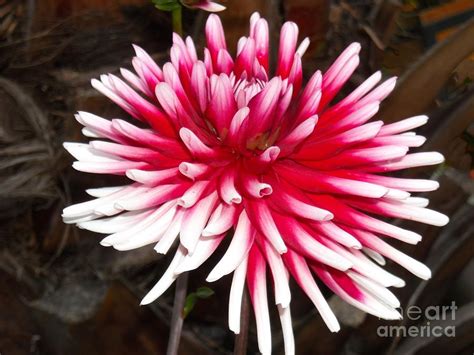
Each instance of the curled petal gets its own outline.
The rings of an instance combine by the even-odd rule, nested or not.
[[[228,169],[223,172],[220,178],[219,183],[219,194],[223,201],[229,204],[235,203],[238,204],[242,202],[242,197],[236,188],[235,184],[236,180],[236,175],[234,169]]]

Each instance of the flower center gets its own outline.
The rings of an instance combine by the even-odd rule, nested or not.
[[[236,102],[239,109],[247,106],[250,100],[262,90],[265,86],[267,82],[260,79],[254,78],[247,79],[243,77],[236,81],[234,76],[231,80],[235,82],[233,86],[233,90]]]

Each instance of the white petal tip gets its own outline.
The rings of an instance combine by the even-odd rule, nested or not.
[[[163,248],[165,247],[159,246],[155,246],[154,250],[159,254],[165,255],[168,252]]]
[[[183,264],[177,266],[175,270],[173,271],[174,275],[178,275],[185,272],[189,271],[193,269],[193,268],[189,266],[191,265],[187,265],[187,263],[183,263]]]
[[[192,206],[194,204],[192,204],[184,199],[180,198],[179,200],[178,198],[177,205],[184,208],[188,208]]]
[[[136,170],[134,169],[130,169],[125,172],[125,175],[130,179],[134,181],[138,181],[136,179],[136,177],[133,170]]]
[[[444,162],[445,160],[444,156],[440,153],[439,152],[435,152],[434,154],[433,152],[433,159],[437,161],[438,163],[439,164]]]
[[[435,225],[441,227],[447,225],[450,221],[449,217],[443,214],[439,214],[438,220],[437,220]]]
[[[226,7],[220,4],[219,4],[212,2],[211,2],[204,3],[206,4],[195,6],[190,6],[193,7],[198,8],[205,11],[212,12],[220,12],[226,9]]]
[[[155,300],[151,298],[149,299],[147,299],[146,295],[145,298],[140,302],[140,306],[144,306],[149,304],[153,302]]]
[[[202,235],[204,237],[211,237],[219,234],[219,232],[216,232],[211,229],[213,228],[207,229],[207,228],[203,230]]]
[[[431,279],[432,275],[431,270],[426,266],[424,264],[422,269],[418,271],[417,276],[424,280],[428,280]]]
[[[402,288],[406,286],[406,284],[404,280],[401,279],[396,282],[394,282],[391,286],[398,288]]]
[[[331,213],[326,214],[328,215],[323,216],[322,221],[329,221],[333,219],[334,217],[335,216]]]
[[[124,211],[126,208],[119,203],[115,203],[114,206],[115,209],[122,211]]]
[[[207,282],[214,282],[218,280],[227,274],[225,273],[223,273],[222,270],[220,271],[216,269],[213,269],[208,275],[206,279]]]

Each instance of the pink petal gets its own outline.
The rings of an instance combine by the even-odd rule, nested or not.
[[[181,128],[179,132],[181,139],[192,155],[198,158],[203,159],[210,160],[222,157],[222,153],[221,152],[210,147],[206,145],[199,139],[194,132],[187,128]]]
[[[260,64],[264,67],[267,72],[269,68],[269,57],[268,59],[269,51],[269,33],[268,24],[265,19],[259,19],[255,24],[254,34],[251,34],[251,37],[255,39],[256,53],[256,57]]]
[[[329,272],[327,268],[317,265],[312,265],[313,269],[321,280],[334,292],[342,298],[343,300],[364,311],[384,319],[401,319],[401,315],[392,307],[385,304],[379,301],[365,292],[356,285],[345,273],[334,271]]]
[[[155,247],[155,251],[162,254],[166,254],[169,250],[177,238],[180,231],[185,212],[185,209],[178,207],[174,216],[173,220]]]
[[[178,168],[180,173],[192,180],[195,181],[193,180],[204,178],[208,176],[211,172],[211,167],[207,164],[198,163],[182,162],[179,166]]]
[[[323,81],[324,83],[323,87],[326,87],[332,83],[336,79],[340,72],[351,58],[358,55],[361,49],[361,47],[359,43],[354,42],[345,49],[334,62],[324,75]]]
[[[136,181],[148,186],[156,186],[172,182],[177,182],[177,178],[178,168],[170,168],[166,169],[153,171],[134,169],[126,170],[126,176],[132,180]]]
[[[229,329],[236,334],[240,334],[240,324],[241,312],[242,298],[244,290],[245,285],[245,281],[247,274],[247,265],[248,261],[247,256],[239,265],[235,270],[233,276],[230,292],[229,299],[228,315],[229,321]]]
[[[203,195],[211,189],[212,189],[212,182],[207,180],[200,180],[202,181],[197,181],[187,190],[183,194],[178,200],[178,205],[185,208],[189,208],[195,205]]]
[[[173,216],[176,204],[174,201],[170,201],[162,205],[140,220],[129,228],[125,228],[106,237],[101,241],[101,245],[106,246],[115,246],[117,244],[126,243],[134,240],[136,235],[141,235],[146,237],[151,235],[148,233],[142,233],[151,227],[153,229],[155,224],[158,224],[158,230],[153,233],[152,237],[164,227],[162,223],[169,223]],[[166,214],[168,218],[161,221]]]
[[[99,162],[88,162],[78,161],[73,163],[73,168],[79,171],[91,173],[104,174],[125,175],[126,171],[132,169],[136,169],[149,168],[148,164],[141,162],[121,161]]]
[[[370,202],[362,200],[346,200],[346,202],[354,207],[373,213],[391,217],[412,220],[436,226],[444,226],[449,222],[449,218],[443,214],[430,209],[414,206],[404,203],[395,203],[388,201],[380,201]]]
[[[319,242],[316,238],[311,235],[294,219],[290,217],[285,217],[275,213],[273,214],[276,223],[281,234],[285,236],[285,240],[293,250],[319,262],[329,265],[334,268],[344,271],[348,269],[352,266],[351,262],[325,246]]]
[[[151,210],[147,210],[143,211],[138,211],[126,212],[109,218],[105,218],[89,221],[78,223],[77,225],[79,228],[88,230],[93,232],[105,234],[111,234],[124,231],[132,227],[139,222],[144,219],[148,216],[154,211]]]
[[[242,132],[242,128],[246,119],[247,119],[250,111],[248,107],[242,107],[236,112],[231,121],[230,125],[229,132],[226,138],[230,146],[234,146],[240,143],[241,139],[243,135]]]
[[[294,215],[300,217],[320,222],[321,221],[327,221],[333,218],[333,214],[328,211],[319,208],[309,203],[308,198],[305,202],[297,197],[283,191],[276,191],[272,196],[270,200],[276,208],[289,212]]]
[[[428,117],[424,115],[416,116],[409,118],[390,124],[383,126],[379,135],[384,136],[396,134],[408,131],[423,125],[428,121]]]
[[[326,139],[318,139],[304,144],[297,152],[292,155],[292,158],[296,160],[316,160],[336,154],[343,149],[355,144],[364,142],[376,137],[383,124],[381,121],[377,121],[358,126],[342,132]]]
[[[216,266],[215,266],[206,279],[209,282],[213,282],[230,273],[236,269],[246,258],[250,249],[254,243],[255,231],[253,228],[245,210],[243,210],[240,215],[236,225],[234,235],[233,235],[229,246],[226,252]]]
[[[439,183],[433,180],[415,179],[408,179],[400,178],[378,175],[363,173],[355,172],[344,172],[344,175],[348,177],[348,178],[352,178],[373,183],[395,189],[417,192],[433,191],[439,188]]]
[[[171,208],[164,213],[156,220],[147,227],[135,234],[128,238],[120,240],[116,240],[113,244],[114,249],[121,251],[132,250],[159,241],[168,227],[172,221],[176,208]],[[172,202],[170,204],[174,205],[176,203]],[[165,205],[165,209],[169,207]]]
[[[331,332],[336,332],[340,330],[340,326],[335,316],[316,283],[304,258],[300,255],[289,249],[288,253],[284,254],[283,258],[290,272],[298,284],[308,296],[317,308],[321,316]]]
[[[236,177],[234,169],[225,169],[219,180],[219,194],[222,199],[228,204],[236,203],[238,204],[242,202],[242,197],[235,187],[235,179]]]
[[[326,209],[330,211],[334,214],[336,222],[341,222],[346,225],[353,226],[357,228],[363,229],[389,236],[411,244],[416,244],[421,240],[421,236],[418,234],[413,232],[379,220],[349,207],[333,197],[325,195],[312,196],[308,195],[318,207]]]
[[[139,187],[137,183],[125,186],[113,193],[109,195],[95,199],[73,205],[69,206],[64,209],[61,216],[65,219],[65,223],[76,223],[73,219],[80,219],[89,215],[93,215],[96,208],[97,208],[115,201],[115,199],[129,195],[139,193],[145,189]]]
[[[285,22],[281,29],[280,36],[280,42],[278,56],[278,64],[276,74],[283,78],[287,77],[290,71],[292,65],[295,52],[298,35],[298,27],[295,23],[291,22]]]
[[[202,10],[210,12],[218,12],[222,11],[226,9],[226,7],[222,5],[212,1],[206,0],[202,0],[197,3],[198,4],[193,4],[192,7],[201,9]]]
[[[192,71],[191,82],[192,88],[195,96],[196,96],[201,112],[205,112],[207,107],[208,99],[208,78],[206,73],[206,69],[204,63],[199,61],[194,64]]]
[[[180,233],[180,242],[188,251],[188,253],[192,255],[208,220],[216,204],[218,198],[217,193],[214,192],[209,195],[198,202],[185,213]]]
[[[336,224],[330,221],[327,221],[322,223],[312,223],[311,227],[326,237],[332,239],[337,242],[349,248],[361,249],[362,247],[361,243],[354,237],[349,233],[341,228]]]
[[[200,237],[198,242],[193,253],[191,254],[187,254],[181,262],[176,268],[174,272],[178,274],[189,271],[194,270],[201,266],[214,252],[220,244],[224,238],[225,234],[215,235],[211,237]]]
[[[247,125],[246,131],[248,137],[252,138],[255,134],[264,132],[271,127],[273,116],[278,103],[279,96],[281,92],[282,82],[279,77],[275,77],[265,86],[261,92],[251,99],[248,106],[250,110],[249,119],[246,121]]]
[[[136,55],[156,77],[160,80],[162,80],[162,72],[160,68],[148,54],[147,52],[140,47],[136,45],[132,45],[136,53]]]
[[[369,93],[364,97],[358,101],[355,105],[356,108],[362,107],[364,105],[374,102],[378,102],[382,101],[392,92],[395,87],[397,78],[394,77],[387,80],[381,84],[376,88]]]
[[[262,354],[271,354],[271,332],[270,319],[268,309],[266,281],[266,266],[264,258],[256,245],[254,245],[250,251],[249,255],[247,271],[247,283],[255,315],[257,330],[258,347]]]
[[[404,157],[408,151],[408,148],[403,146],[391,146],[390,145],[377,147],[348,149],[335,156],[321,160],[304,162],[304,165],[309,166],[317,170],[330,170],[345,169],[363,165],[369,165],[376,166],[380,163],[387,162]]]
[[[223,73],[229,75],[233,70],[234,66],[234,62],[231,56],[228,51],[224,49],[220,49],[218,53],[216,67],[216,73]]]
[[[415,153],[406,155],[402,158],[396,161],[384,163],[365,169],[368,172],[383,172],[399,170],[410,168],[426,166],[437,165],[445,161],[443,155],[437,152],[423,152],[421,153]]]
[[[243,191],[248,195],[254,198],[261,198],[272,194],[273,190],[271,185],[267,183],[261,181],[254,175],[245,174],[244,176],[241,176],[241,182],[243,187]]]
[[[218,53],[220,49],[226,49],[226,44],[224,32],[221,21],[217,15],[211,14],[208,18],[205,28],[205,32],[206,36],[207,46],[211,55],[213,63],[216,63]]]
[[[278,143],[282,150],[282,155],[289,154],[296,146],[304,141],[307,137],[311,135],[316,126],[318,119],[318,115],[311,117],[304,121],[300,124],[284,138],[280,141]]]
[[[394,261],[402,266],[417,276],[421,278],[426,280],[431,277],[431,272],[428,267],[416,260],[401,252],[388,244],[381,239],[370,233],[359,230],[352,230],[363,244],[379,253],[384,256]]]
[[[216,84],[211,90],[209,103],[207,108],[206,115],[214,126],[222,138],[228,130],[232,119],[237,110],[237,105],[235,101],[230,80],[227,75],[222,74],[216,78]]]
[[[295,354],[295,343],[293,331],[292,320],[291,316],[290,307],[284,307],[279,304],[278,309],[280,320],[282,327],[283,336],[284,342],[284,348],[285,354],[290,355]]]
[[[186,254],[186,250],[181,244],[178,248],[176,253],[168,268],[165,272],[161,278],[155,285],[146,295],[141,301],[140,305],[146,305],[151,303],[161,296],[172,284],[176,280],[178,276],[174,271]]]
[[[137,144],[144,144],[153,149],[157,150],[166,155],[179,159],[184,159],[190,156],[181,143],[174,139],[158,135],[152,131],[139,128],[123,120],[117,119],[112,119],[112,130],[132,140]]]
[[[260,243],[262,253],[267,261],[274,282],[275,304],[280,305],[284,308],[288,308],[291,300],[291,294],[288,281],[288,273],[282,259],[280,255],[262,236],[257,236]]]
[[[307,50],[310,44],[310,39],[307,37],[305,37],[298,47],[296,51],[296,55],[297,53],[300,57],[304,57],[303,56]]]
[[[286,252],[287,248],[280,232],[276,225],[269,208],[266,203],[262,200],[258,201],[252,201],[248,200],[246,204],[246,209],[248,212],[248,216],[254,226],[262,235],[266,237],[273,247],[281,254]]]
[[[379,198],[383,196],[387,193],[387,189],[381,186],[361,181],[345,179],[330,175],[323,174],[311,169],[298,165],[279,164],[274,168],[283,178],[292,184],[304,190],[316,192],[328,192],[340,194],[347,194],[375,198]]]
[[[244,44],[235,61],[234,72],[237,78],[240,78],[243,74],[245,78],[252,76],[254,63],[256,56],[255,40],[252,38],[247,38]]]
[[[228,231],[234,224],[237,220],[240,210],[234,205],[223,204],[219,204],[211,216],[208,223],[202,233],[203,237],[207,237],[224,233]]]
[[[174,199],[182,195],[183,192],[187,189],[188,185],[184,184],[177,185],[162,185],[155,187],[153,187],[142,193],[138,195],[129,198],[125,198],[118,200],[115,204],[118,208],[130,211],[143,209],[153,207],[161,204],[172,199]]]

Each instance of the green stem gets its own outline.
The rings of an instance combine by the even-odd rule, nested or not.
[[[181,6],[177,6],[176,8],[171,11],[172,17],[172,21],[173,31],[181,36],[183,35],[182,22],[182,8]]]

